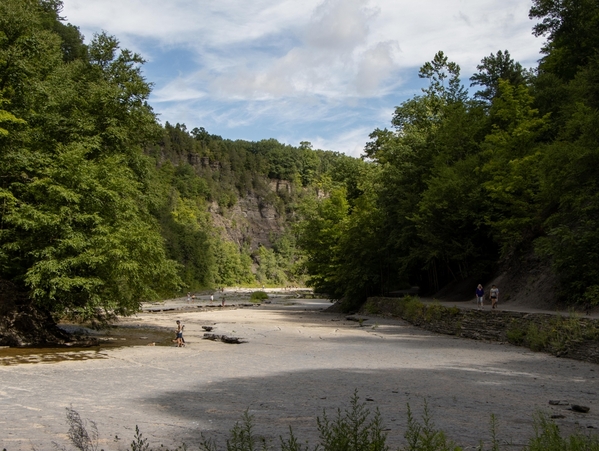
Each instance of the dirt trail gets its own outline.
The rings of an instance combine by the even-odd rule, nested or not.
[[[83,417],[96,421],[104,450],[128,450],[137,424],[154,447],[161,444],[171,447],[184,442],[193,449],[202,433],[221,441],[246,409],[255,419],[257,432],[278,446],[278,437],[291,425],[299,438],[314,445],[317,439],[316,418],[326,409],[332,416],[336,408],[346,406],[355,389],[371,408],[379,407],[387,425],[391,449],[402,443],[406,425],[406,403],[419,415],[426,397],[437,425],[467,449],[475,449],[480,439],[488,438],[488,422],[492,412],[497,415],[500,437],[519,446],[532,434],[532,415],[538,410],[565,416],[557,421],[563,430],[599,428],[599,366],[554,357],[503,344],[492,344],[429,333],[398,320],[371,318],[361,327],[343,316],[319,311],[331,304],[323,300],[278,299],[258,307],[232,308],[211,307],[206,295],[194,304],[180,299],[152,307],[160,312],[143,312],[126,323],[148,327],[173,327],[177,318],[184,322],[187,347],[143,346],[104,349],[96,353],[102,357],[49,363],[0,366],[0,449],[14,450],[50,449],[52,440],[66,445],[65,407],[73,406]],[[248,342],[237,346],[202,339],[204,325],[214,326],[214,332],[243,338]],[[562,400],[591,407],[587,415],[566,410],[567,406],[549,406],[549,400]],[[227,293],[227,304],[242,302],[241,294]],[[209,306],[207,310],[197,309],[197,302]]]

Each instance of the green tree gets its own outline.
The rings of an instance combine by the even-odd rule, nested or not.
[[[494,99],[490,112],[491,120],[493,124],[491,133],[486,136],[484,145],[487,161],[482,170],[487,180],[484,185],[488,193],[492,208],[488,221],[495,231],[497,239],[504,246],[504,253],[512,250],[525,240],[529,240],[539,235],[539,226],[542,219],[538,195],[540,188],[539,164],[543,157],[542,147],[535,143],[548,124],[548,115],[540,117],[538,110],[532,107],[533,99],[525,85],[512,86],[508,81],[500,80],[498,96]]]
[[[503,53],[500,49],[495,56],[492,52],[490,56],[484,57],[479,65],[477,66],[478,72],[471,77],[471,86],[477,85],[485,88],[475,93],[475,97],[491,102],[498,95],[499,89],[499,81],[502,80],[508,81],[511,85],[516,86],[526,82],[527,74],[521,64],[513,60],[506,49]]]
[[[599,4],[593,0],[534,0],[528,17],[542,20],[533,27],[534,36],[544,36],[548,38],[541,51],[545,54],[539,66],[540,71],[553,73],[563,80],[570,80],[574,78],[579,70],[587,65],[594,58],[599,47]]]
[[[10,132],[1,134],[0,178],[0,277],[11,281],[28,292],[37,303],[57,313],[70,313],[92,316],[100,309],[126,314],[136,311],[142,301],[158,297],[162,291],[177,288],[176,263],[167,259],[157,223],[149,213],[152,189],[147,176],[150,166],[142,151],[144,143],[151,139],[157,129],[154,116],[146,101],[150,88],[141,75],[139,57],[127,51],[119,51],[116,39],[100,34],[90,45],[90,58],[64,58],[63,38],[53,30],[57,27],[48,18],[58,10],[60,2],[24,0],[8,0],[0,4],[0,94],[5,114],[14,123]]]

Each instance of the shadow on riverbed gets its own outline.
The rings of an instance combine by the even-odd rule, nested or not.
[[[346,409],[354,389],[372,410],[378,408],[381,412],[392,449],[401,444],[407,427],[406,406],[408,402],[417,417],[421,415],[425,397],[433,414],[435,423],[459,444],[474,446],[481,440],[490,441],[489,422],[491,414],[497,415],[500,439],[522,445],[533,433],[532,422],[534,413],[541,410],[551,413],[550,408],[565,416],[559,422],[563,432],[571,433],[578,428],[598,427],[598,413],[590,415],[577,414],[563,407],[553,408],[547,404],[552,395],[579,401],[576,396],[588,399],[590,395],[581,393],[576,388],[563,392],[563,385],[555,383],[550,376],[509,371],[503,368],[469,367],[462,368],[455,366],[431,370],[419,369],[382,370],[328,369],[280,373],[272,377],[233,378],[217,384],[203,384],[189,390],[170,390],[154,397],[140,400],[145,409],[155,409],[165,423],[188,423],[189,427],[178,430],[175,441],[193,446],[199,443],[202,434],[223,443],[234,423],[240,421],[245,410],[254,417],[255,432],[273,443],[278,442],[279,435],[286,436],[289,426],[293,427],[294,434],[302,441],[308,440],[312,445],[316,443],[318,436],[316,417],[322,417],[324,408],[330,418],[334,418],[338,408]],[[141,429],[143,434],[153,440],[164,440],[164,436],[152,436],[153,431]]]

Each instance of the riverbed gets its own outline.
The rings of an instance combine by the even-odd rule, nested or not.
[[[362,324],[347,320],[345,315],[322,312],[330,304],[325,300],[311,300],[283,297],[261,305],[243,304],[231,294],[224,309],[216,302],[179,300],[153,307],[120,323],[122,327],[139,328],[145,338],[131,346],[76,350],[89,356],[45,360],[41,358],[0,366],[0,449],[14,450],[49,449],[53,441],[67,446],[66,407],[97,424],[101,448],[108,450],[128,450],[137,425],[152,446],[174,447],[184,442],[193,450],[203,435],[223,444],[230,429],[247,411],[254,419],[256,433],[277,446],[280,435],[286,436],[290,424],[301,441],[318,442],[316,418],[325,412],[334,417],[337,408],[346,408],[355,391],[371,410],[380,409],[392,450],[403,443],[408,403],[418,418],[426,400],[436,425],[459,444],[474,450],[480,440],[488,440],[490,415],[496,415],[499,437],[519,449],[533,433],[532,422],[535,411],[564,417],[555,420],[564,431],[597,432],[599,427],[598,379],[599,366],[540,354],[506,344],[483,342],[429,333],[397,320],[369,316]],[[161,347],[149,339],[147,330],[174,330],[176,319],[184,322],[186,347],[180,349],[168,342]],[[204,326],[214,327],[212,333],[242,338],[242,345],[203,340]],[[585,414],[567,410],[570,403],[590,406],[590,412]],[[562,401],[562,405],[549,405],[549,401]]]

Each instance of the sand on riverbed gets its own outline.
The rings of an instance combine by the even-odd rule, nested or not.
[[[337,408],[347,407],[354,390],[371,409],[380,408],[393,450],[402,443],[406,425],[406,403],[420,416],[425,398],[437,425],[459,444],[475,449],[480,439],[489,440],[489,415],[496,414],[500,438],[520,447],[532,433],[532,415],[538,410],[566,417],[556,420],[563,430],[596,431],[599,426],[598,380],[599,366],[540,354],[506,344],[480,342],[426,332],[398,320],[371,317],[362,325],[345,319],[345,315],[322,312],[328,301],[285,299],[258,307],[195,309],[142,313],[125,321],[129,324],[172,328],[178,318],[185,324],[186,347],[140,346],[98,350],[96,358],[49,363],[0,366],[0,449],[15,450],[50,449],[52,441],[67,445],[65,408],[73,407],[83,417],[96,422],[104,450],[128,450],[137,424],[152,446],[174,447],[184,442],[193,450],[203,434],[223,444],[229,430],[246,410],[253,416],[257,433],[278,446],[278,436],[287,434],[289,424],[300,439],[314,445],[318,438],[315,419],[326,410],[333,417]],[[235,345],[203,340],[203,326],[214,326],[213,333],[242,337],[247,343]],[[549,400],[562,400],[591,407],[589,414],[574,413],[563,406],[549,406]],[[185,307],[184,300],[174,306]]]

